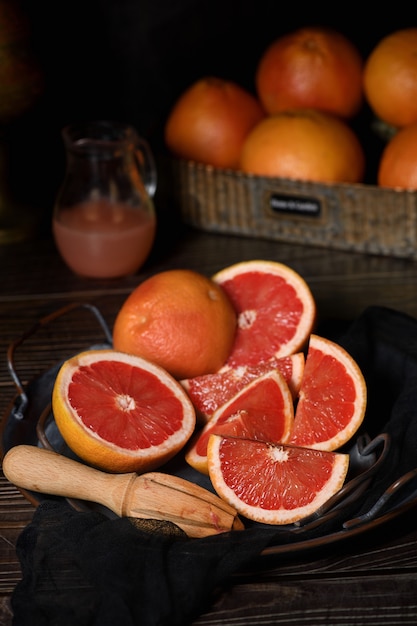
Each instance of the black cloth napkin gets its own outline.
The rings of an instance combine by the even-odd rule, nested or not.
[[[39,505],[32,522],[23,532],[18,541],[17,549],[24,575],[14,592],[12,602],[15,626],[113,626],[184,625],[207,606],[214,589],[225,581],[229,575],[243,567],[251,553],[258,551],[266,543],[264,538],[255,539],[250,552],[246,550],[242,532],[198,540],[189,539],[182,532],[174,533],[170,524],[162,524],[142,530],[140,521],[136,526],[127,518],[111,520],[98,513],[81,513],[60,502],[46,503]]]
[[[77,512],[63,500],[51,499],[39,505],[32,521],[19,537],[17,548],[23,575],[12,596],[15,626],[115,626],[172,626],[188,624],[211,605],[217,589],[226,584],[232,575],[247,568],[266,546],[294,542],[341,531],[341,520],[330,521],[326,527],[314,526],[300,535],[287,528],[252,524],[245,530],[202,539],[189,539],[172,524],[145,522],[132,523],[129,519],[110,519],[96,511]],[[391,443],[388,454],[376,477],[349,515],[359,515],[369,510],[396,479],[417,466],[417,321],[409,316],[386,308],[370,307],[341,335],[331,337],[343,345],[359,364],[365,376],[368,390],[368,405],[363,427],[372,438],[382,432],[390,433]],[[404,489],[410,489],[410,496],[415,497],[416,483],[412,481]]]

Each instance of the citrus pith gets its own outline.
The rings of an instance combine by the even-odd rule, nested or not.
[[[180,384],[163,369],[143,359],[108,349],[83,352],[65,361],[58,373],[52,392],[52,409],[57,426],[63,438],[71,450],[87,463],[110,472],[140,472],[149,471],[158,467],[174,456],[187,442],[195,427],[195,412],[191,402]]]
[[[293,523],[313,513],[343,486],[349,466],[349,456],[345,454],[302,448],[284,444],[275,444],[243,438],[211,434],[208,445],[208,460],[209,476],[217,494],[237,510],[243,516],[254,521],[270,524],[286,524]]]

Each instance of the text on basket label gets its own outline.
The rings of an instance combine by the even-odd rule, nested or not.
[[[272,194],[270,198],[270,206],[273,212],[288,213],[305,215],[314,217],[318,217],[321,212],[321,204],[317,199],[311,198],[303,198],[279,194]]]

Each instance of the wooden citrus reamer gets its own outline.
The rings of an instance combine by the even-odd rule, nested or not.
[[[234,509],[220,498],[209,491],[187,480],[171,475],[158,472],[151,472],[140,475],[135,473],[121,474],[108,474],[68,458],[52,451],[28,445],[18,445],[8,450],[3,460],[3,471],[7,479],[18,487],[47,494],[96,502],[105,506],[120,516],[171,521],[181,528],[191,537],[203,537],[233,530],[240,530],[244,528]]]

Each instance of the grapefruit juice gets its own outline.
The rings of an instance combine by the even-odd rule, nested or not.
[[[156,229],[156,219],[153,212],[135,208],[123,203],[116,203],[103,199],[81,202],[67,209],[62,208],[58,216],[53,217],[53,233],[58,250],[66,263],[75,273],[86,276],[100,278],[111,278],[132,274],[138,270],[148,257],[154,241]]]

